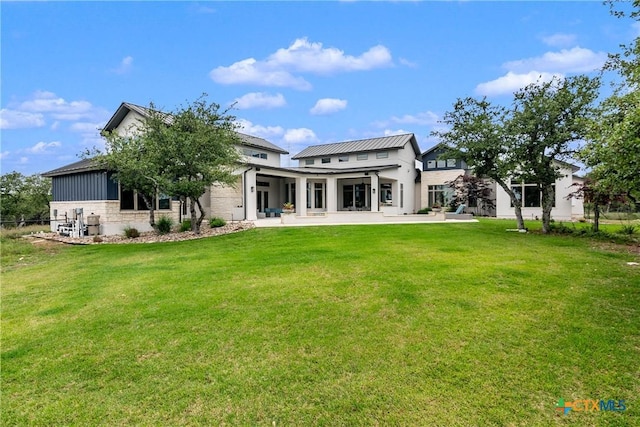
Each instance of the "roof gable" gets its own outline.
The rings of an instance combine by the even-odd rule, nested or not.
[[[104,130],[109,132],[112,131],[118,127],[130,112],[134,112],[144,117],[149,117],[152,111],[149,108],[130,103],[123,102],[118,108],[114,114],[104,127]],[[282,154],[288,154],[287,151],[264,139],[239,132],[236,132],[244,144],[248,146],[256,147]],[[159,112],[162,116],[164,121],[167,125],[171,125],[173,121],[173,117],[169,114]]]
[[[300,159],[314,157],[376,151],[382,150],[401,149],[409,142],[411,144],[416,156],[421,153],[414,135],[414,133],[409,134],[405,134],[359,140],[334,143],[310,146],[291,158],[294,159]]]

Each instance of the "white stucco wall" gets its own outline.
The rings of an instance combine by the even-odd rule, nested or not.
[[[571,220],[573,216],[572,200],[567,199],[568,194],[574,191],[572,185],[573,181],[572,176],[572,169],[568,168],[563,168],[559,171],[564,175],[556,181],[555,207],[551,210],[551,218],[558,220]],[[496,187],[496,216],[499,218],[515,218],[515,210],[511,205],[510,199],[507,193],[499,186]],[[542,207],[522,207],[522,214],[524,220],[542,218]]]

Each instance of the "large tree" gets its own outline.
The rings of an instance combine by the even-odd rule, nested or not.
[[[432,132],[434,136],[438,137],[447,150],[443,157],[454,157],[464,161],[474,172],[475,176],[491,178],[508,194],[514,206],[518,229],[524,229],[524,222],[522,216],[520,202],[511,188],[509,180],[519,164],[513,152],[514,141],[506,131],[506,123],[508,119],[508,111],[502,106],[493,105],[484,98],[480,100],[470,97],[456,100],[453,110],[445,113],[442,122],[447,125],[447,130]]]
[[[541,194],[543,233],[550,232],[551,211],[555,195],[552,187],[561,175],[559,161],[570,159],[575,153],[578,144],[586,136],[586,120],[592,115],[593,103],[598,93],[599,79],[592,79],[585,76],[576,76],[562,79],[555,78],[550,81],[531,84],[515,93],[512,108],[508,109],[490,104],[486,99],[479,100],[472,98],[457,101],[454,105],[454,111],[445,113],[443,122],[448,126],[448,130],[433,133],[451,149],[447,154],[463,160],[472,168],[477,176],[490,178],[496,181],[509,196],[514,207],[518,228],[523,229],[524,225],[521,212],[521,201],[511,189],[511,181],[524,181],[536,184]]]
[[[592,117],[600,83],[600,79],[584,76],[577,76],[561,79],[555,78],[550,81],[531,84],[515,93],[514,108],[506,130],[515,139],[514,154],[519,163],[515,176],[527,182],[535,183],[541,193],[542,217],[542,231],[547,234],[550,230],[551,211],[555,200],[554,184],[561,175],[559,161],[571,160],[576,156],[578,145],[587,136],[587,122]]]
[[[167,123],[167,115],[157,111],[152,102],[148,109],[148,115],[134,124],[122,134],[115,132],[102,132],[105,139],[105,151],[94,157],[93,161],[105,168],[114,171],[114,177],[119,183],[123,189],[134,191],[141,196],[149,212],[149,222],[152,228],[156,229],[155,219],[156,197],[161,190],[160,185],[165,159],[161,158],[159,151],[162,141],[161,135],[166,131]]]
[[[163,168],[159,185],[169,194],[189,201],[192,231],[199,233],[201,224],[206,215],[199,199],[212,184],[236,185],[238,177],[234,172],[242,158],[237,148],[241,141],[239,136],[235,131],[235,118],[226,111],[221,111],[218,104],[207,102],[205,94],[192,103],[180,107],[171,113],[171,124],[161,131],[148,133],[144,140],[157,148],[157,154],[163,162]],[[156,116],[155,121],[161,118]]]
[[[613,194],[624,194],[635,203],[636,210],[640,210],[640,37],[636,37],[632,43],[624,46],[621,54],[611,54],[603,70],[616,72],[619,79],[615,84],[613,93],[600,104],[595,118],[590,124],[589,141],[581,154],[583,160],[592,170],[591,174],[595,180],[594,185],[601,187],[599,191],[609,191]],[[621,18],[628,17],[636,21],[640,20],[640,1],[633,1],[632,11],[627,13],[613,9],[617,5],[612,2],[612,13]]]

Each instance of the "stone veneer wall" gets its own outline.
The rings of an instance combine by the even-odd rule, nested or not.
[[[72,213],[75,208],[83,208],[83,213],[85,220],[88,215],[100,215],[100,234],[107,235],[124,234],[124,228],[128,226],[137,229],[142,232],[153,230],[149,223],[149,211],[120,211],[120,201],[102,200],[100,201],[55,201],[50,203],[51,226],[51,230],[56,232],[58,224],[64,222],[66,212],[68,219],[72,219]],[[179,221],[179,201],[171,201],[172,210],[155,210],[155,216],[156,222],[162,216],[170,216],[177,225]],[[54,218],[53,212],[54,208],[58,210],[57,218]]]
[[[240,210],[236,208],[243,206],[242,187],[242,179],[240,176],[235,186],[223,186],[215,183],[211,188],[210,195],[210,217],[219,217],[229,221],[245,220],[245,217],[239,218],[233,213]]]

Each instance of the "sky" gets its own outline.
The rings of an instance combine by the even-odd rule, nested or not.
[[[105,147],[99,132],[123,101],[145,106],[151,102],[167,112],[207,94],[209,100],[235,116],[241,132],[267,139],[294,155],[310,145],[413,132],[423,151],[438,143],[430,133],[443,128],[440,122],[459,97],[485,97],[494,104],[510,105],[514,91],[536,81],[579,74],[596,75],[610,53],[614,53],[640,35],[638,22],[617,18],[600,1],[486,2],[481,1],[411,2],[364,2],[356,1],[314,2],[10,2],[0,2],[1,29],[0,168],[3,174],[15,170],[26,175],[41,173],[77,161],[85,149]],[[297,166],[288,156],[282,159],[282,166]]]

